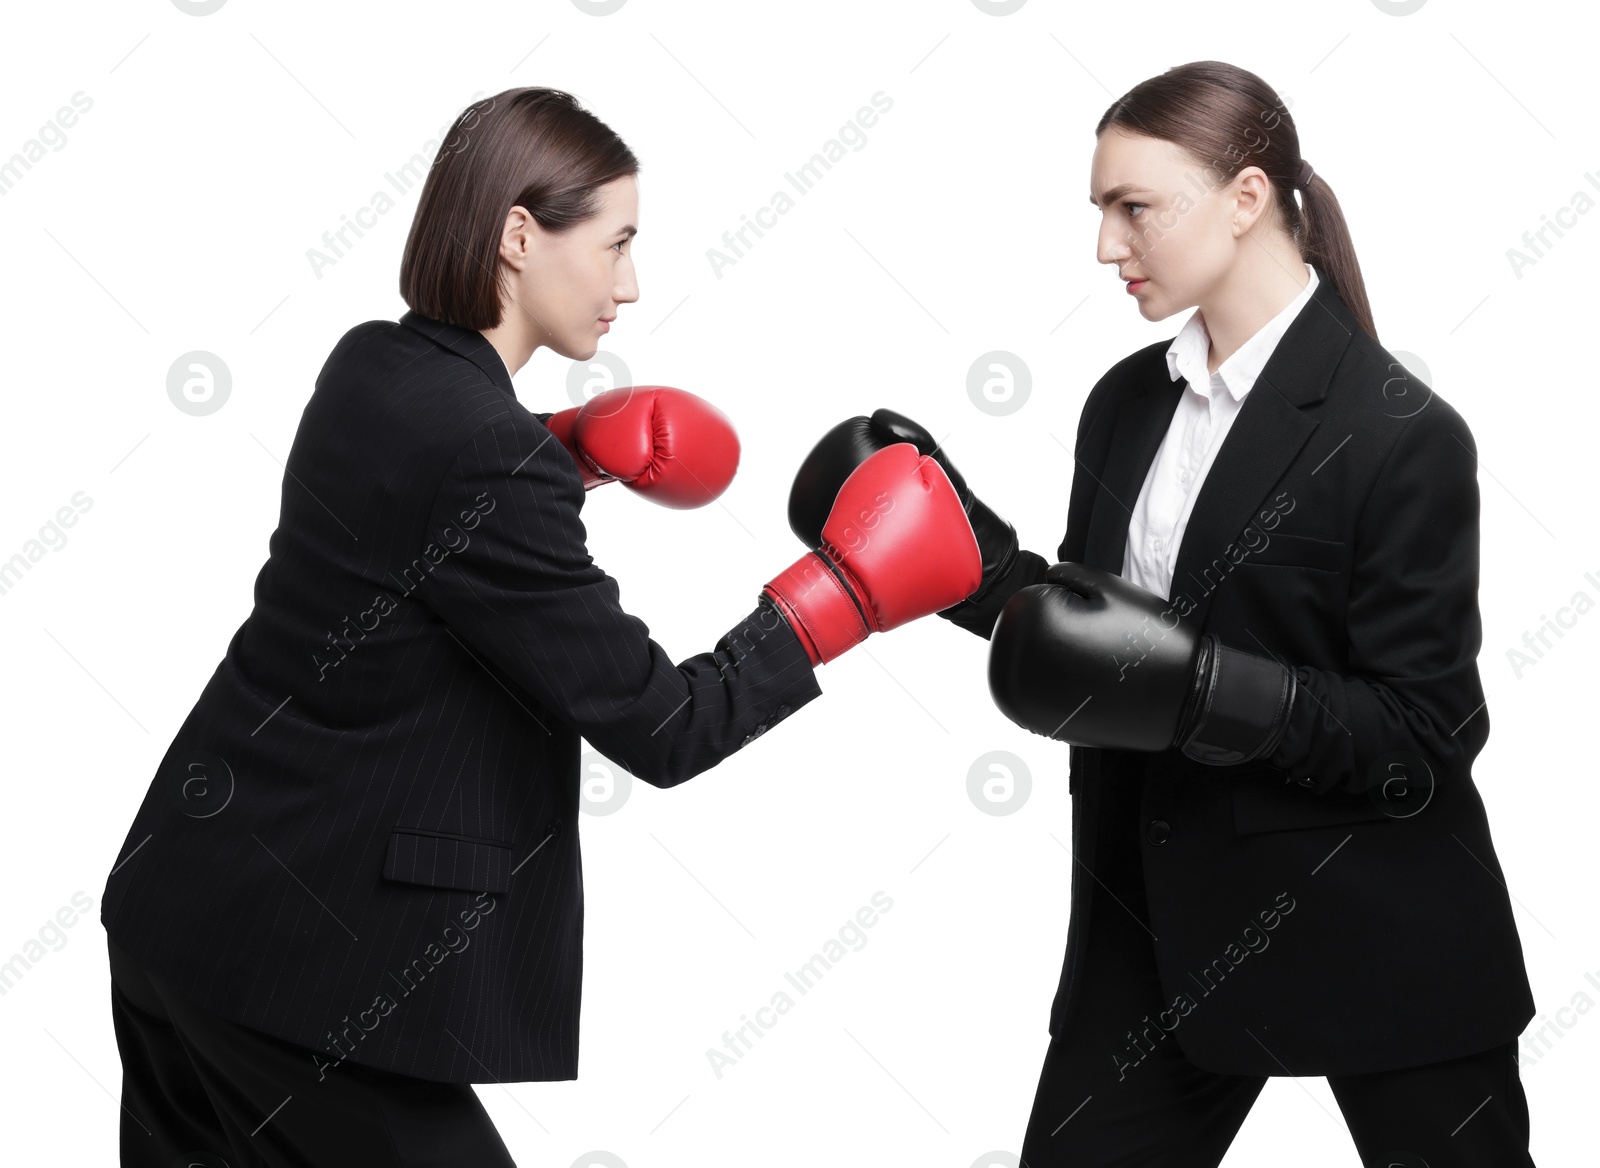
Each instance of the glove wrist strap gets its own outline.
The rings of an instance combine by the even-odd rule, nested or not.
[[[543,423],[569,453],[577,467],[585,491],[618,479],[602,469],[579,446],[573,433],[573,428],[580,408],[574,407],[553,414]]]
[[[1278,661],[1226,647],[1212,634],[1205,634],[1197,661],[1194,685],[1179,724],[1176,745],[1185,756],[1209,765],[1227,765],[1264,759],[1274,753],[1284,734],[1297,690],[1296,673]]]
[[[804,555],[765,586],[763,593],[771,598],[796,633],[814,665],[831,661],[866,638],[871,630],[853,591],[818,552],[811,552]]]

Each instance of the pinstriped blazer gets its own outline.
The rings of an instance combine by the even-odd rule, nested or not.
[[[113,942],[177,992],[230,1020],[314,1049],[326,1065],[348,1060],[424,1079],[459,1082],[573,1079],[577,1076],[584,892],[577,829],[580,736],[642,780],[668,787],[709,768],[821,693],[803,648],[773,608],[761,601],[708,651],[676,663],[619,604],[618,586],[586,553],[581,479],[567,452],[517,399],[503,361],[482,334],[407,312],[399,322],[371,321],[351,329],[331,352],[303,414],[286,466],[279,523],[255,583],[254,605],[159,765],[106,884],[101,919]]]

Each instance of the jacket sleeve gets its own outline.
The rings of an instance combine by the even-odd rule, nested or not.
[[[1409,420],[1390,451],[1356,520],[1346,615],[1348,654],[1345,674],[1301,666],[1295,668],[1299,689],[1283,739],[1269,760],[1297,777],[1308,776],[1310,790],[1360,792],[1401,774],[1424,786],[1467,773],[1488,738],[1489,722],[1476,662],[1482,638],[1477,596],[1479,569],[1479,508],[1475,441],[1457,411],[1436,399]]]
[[[718,641],[715,649],[674,663],[640,620],[621,609],[618,584],[595,564],[585,548],[582,483],[567,451],[543,426],[508,416],[483,426],[459,451],[440,483],[427,523],[428,558],[434,565],[419,593],[469,653],[487,662],[608,757],[644,781],[669,787],[709,768],[821,693],[804,648],[774,607],[760,603]]]
[[[942,610],[939,615],[954,624],[987,640],[991,638],[993,629],[1001,609],[1009,598],[1023,587],[1044,581],[1047,563],[1039,554],[1019,548],[1011,564],[1003,575],[995,579],[978,600],[969,599],[950,609]]]

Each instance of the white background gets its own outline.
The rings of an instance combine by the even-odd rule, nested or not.
[[[1032,3],[997,17],[966,1],[749,5],[632,1],[600,18],[569,3],[230,3],[204,18],[152,1],[9,9],[0,160],[23,148],[81,90],[94,104],[1,199],[7,414],[0,436],[0,559],[19,553],[78,491],[93,504],[0,601],[0,698],[9,763],[0,961],[19,951],[80,891],[94,904],[0,999],[0,1094],[8,1162],[113,1163],[121,1070],[111,1025],[100,894],[151,774],[242,619],[277,516],[282,464],[326,353],[351,326],[403,313],[396,280],[416,188],[319,276],[307,257],[479,93],[535,83],[569,89],[623,137],[643,161],[636,259],[642,294],[603,341],[640,382],[683,386],[716,402],[739,426],[745,461],[721,503],[690,513],[663,511],[615,486],[590,495],[584,514],[593,555],[675,659],[708,649],[800,549],[783,518],[791,473],[821,431],[842,417],[892,405],[928,424],[979,493],[1050,559],[1065,525],[1072,438],[1085,394],[1112,362],[1177,330],[1183,316],[1149,324],[1093,254],[1099,214],[1086,202],[1094,123],[1114,97],[1173,64],[1214,57],[1257,71],[1290,102],[1305,154],[1344,204],[1384,346],[1416,357],[1474,430],[1481,458],[1483,675],[1494,731],[1475,769],[1511,892],[1541,1019],[1559,1039],[1523,1067],[1538,1163],[1570,1161],[1600,1080],[1600,1019],[1559,1008],[1600,995],[1595,913],[1594,671],[1600,615],[1585,615],[1519,679],[1506,653],[1579,591],[1600,599],[1594,505],[1594,282],[1600,215],[1588,214],[1519,278],[1506,252],[1600,177],[1589,44],[1571,10],[1434,2],[1401,16],[1365,0],[1274,8],[1206,0],[1121,6]],[[634,1168],[656,1165],[1012,1164],[1029,1114],[1066,935],[1071,862],[1065,749],[1007,723],[987,697],[984,642],[930,618],[822,668],[823,696],[724,764],[669,792],[638,784],[619,813],[581,820],[588,904],[580,1079],[478,1088],[519,1163],[566,1166],[601,1148]],[[1225,1164],[1356,1165],[1356,1155],[1323,1079],[1273,1079],[1248,1119]],[[881,889],[894,901],[866,938],[719,1080],[705,1056]],[[894,108],[720,279],[706,256],[880,90]],[[234,379],[226,407],[205,418],[179,412],[165,392],[168,367],[190,349],[216,354]],[[968,366],[995,348],[1018,354],[1033,373],[1032,396],[1008,417],[980,412],[965,391]],[[1010,815],[983,814],[966,793],[969,767],[993,749],[1025,760],[1032,794]],[[569,363],[543,350],[515,378],[530,410],[564,409]]]

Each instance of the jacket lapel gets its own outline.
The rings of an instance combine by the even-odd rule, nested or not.
[[[1238,539],[1319,423],[1306,415],[1266,378],[1266,369],[1249,392],[1200,489],[1184,533],[1175,564],[1170,597],[1188,596],[1195,604],[1187,613],[1202,626],[1218,581],[1226,577],[1241,554],[1235,549],[1231,560],[1226,552]],[[1281,344],[1268,363],[1277,362]]]
[[[1274,350],[1243,403],[1203,482],[1187,523],[1173,573],[1172,596],[1187,595],[1196,603],[1189,615],[1203,626],[1214,585],[1208,590],[1202,573],[1216,558],[1227,562],[1226,548],[1238,538],[1320,423],[1302,409],[1325,397],[1335,369],[1357,325],[1326,273],[1317,267],[1319,286]],[[1133,507],[1187,383],[1169,380],[1164,361],[1154,375],[1160,382],[1121,406],[1113,433],[1111,449],[1090,524],[1085,562],[1107,571],[1120,572]]]
[[[1120,575],[1133,510],[1148,470],[1171,422],[1186,383],[1168,378],[1164,358],[1148,390],[1119,405],[1110,447],[1091,513],[1084,558],[1085,565]]]
[[[1237,541],[1320,423],[1303,408],[1322,400],[1354,331],[1359,327],[1323,269],[1316,268],[1320,284],[1273,351],[1244,402],[1205,479],[1188,520],[1173,572],[1172,596],[1187,595],[1195,604],[1189,615],[1203,628],[1217,580],[1233,567],[1226,550]],[[1207,583],[1205,571],[1216,559],[1223,562]]]

